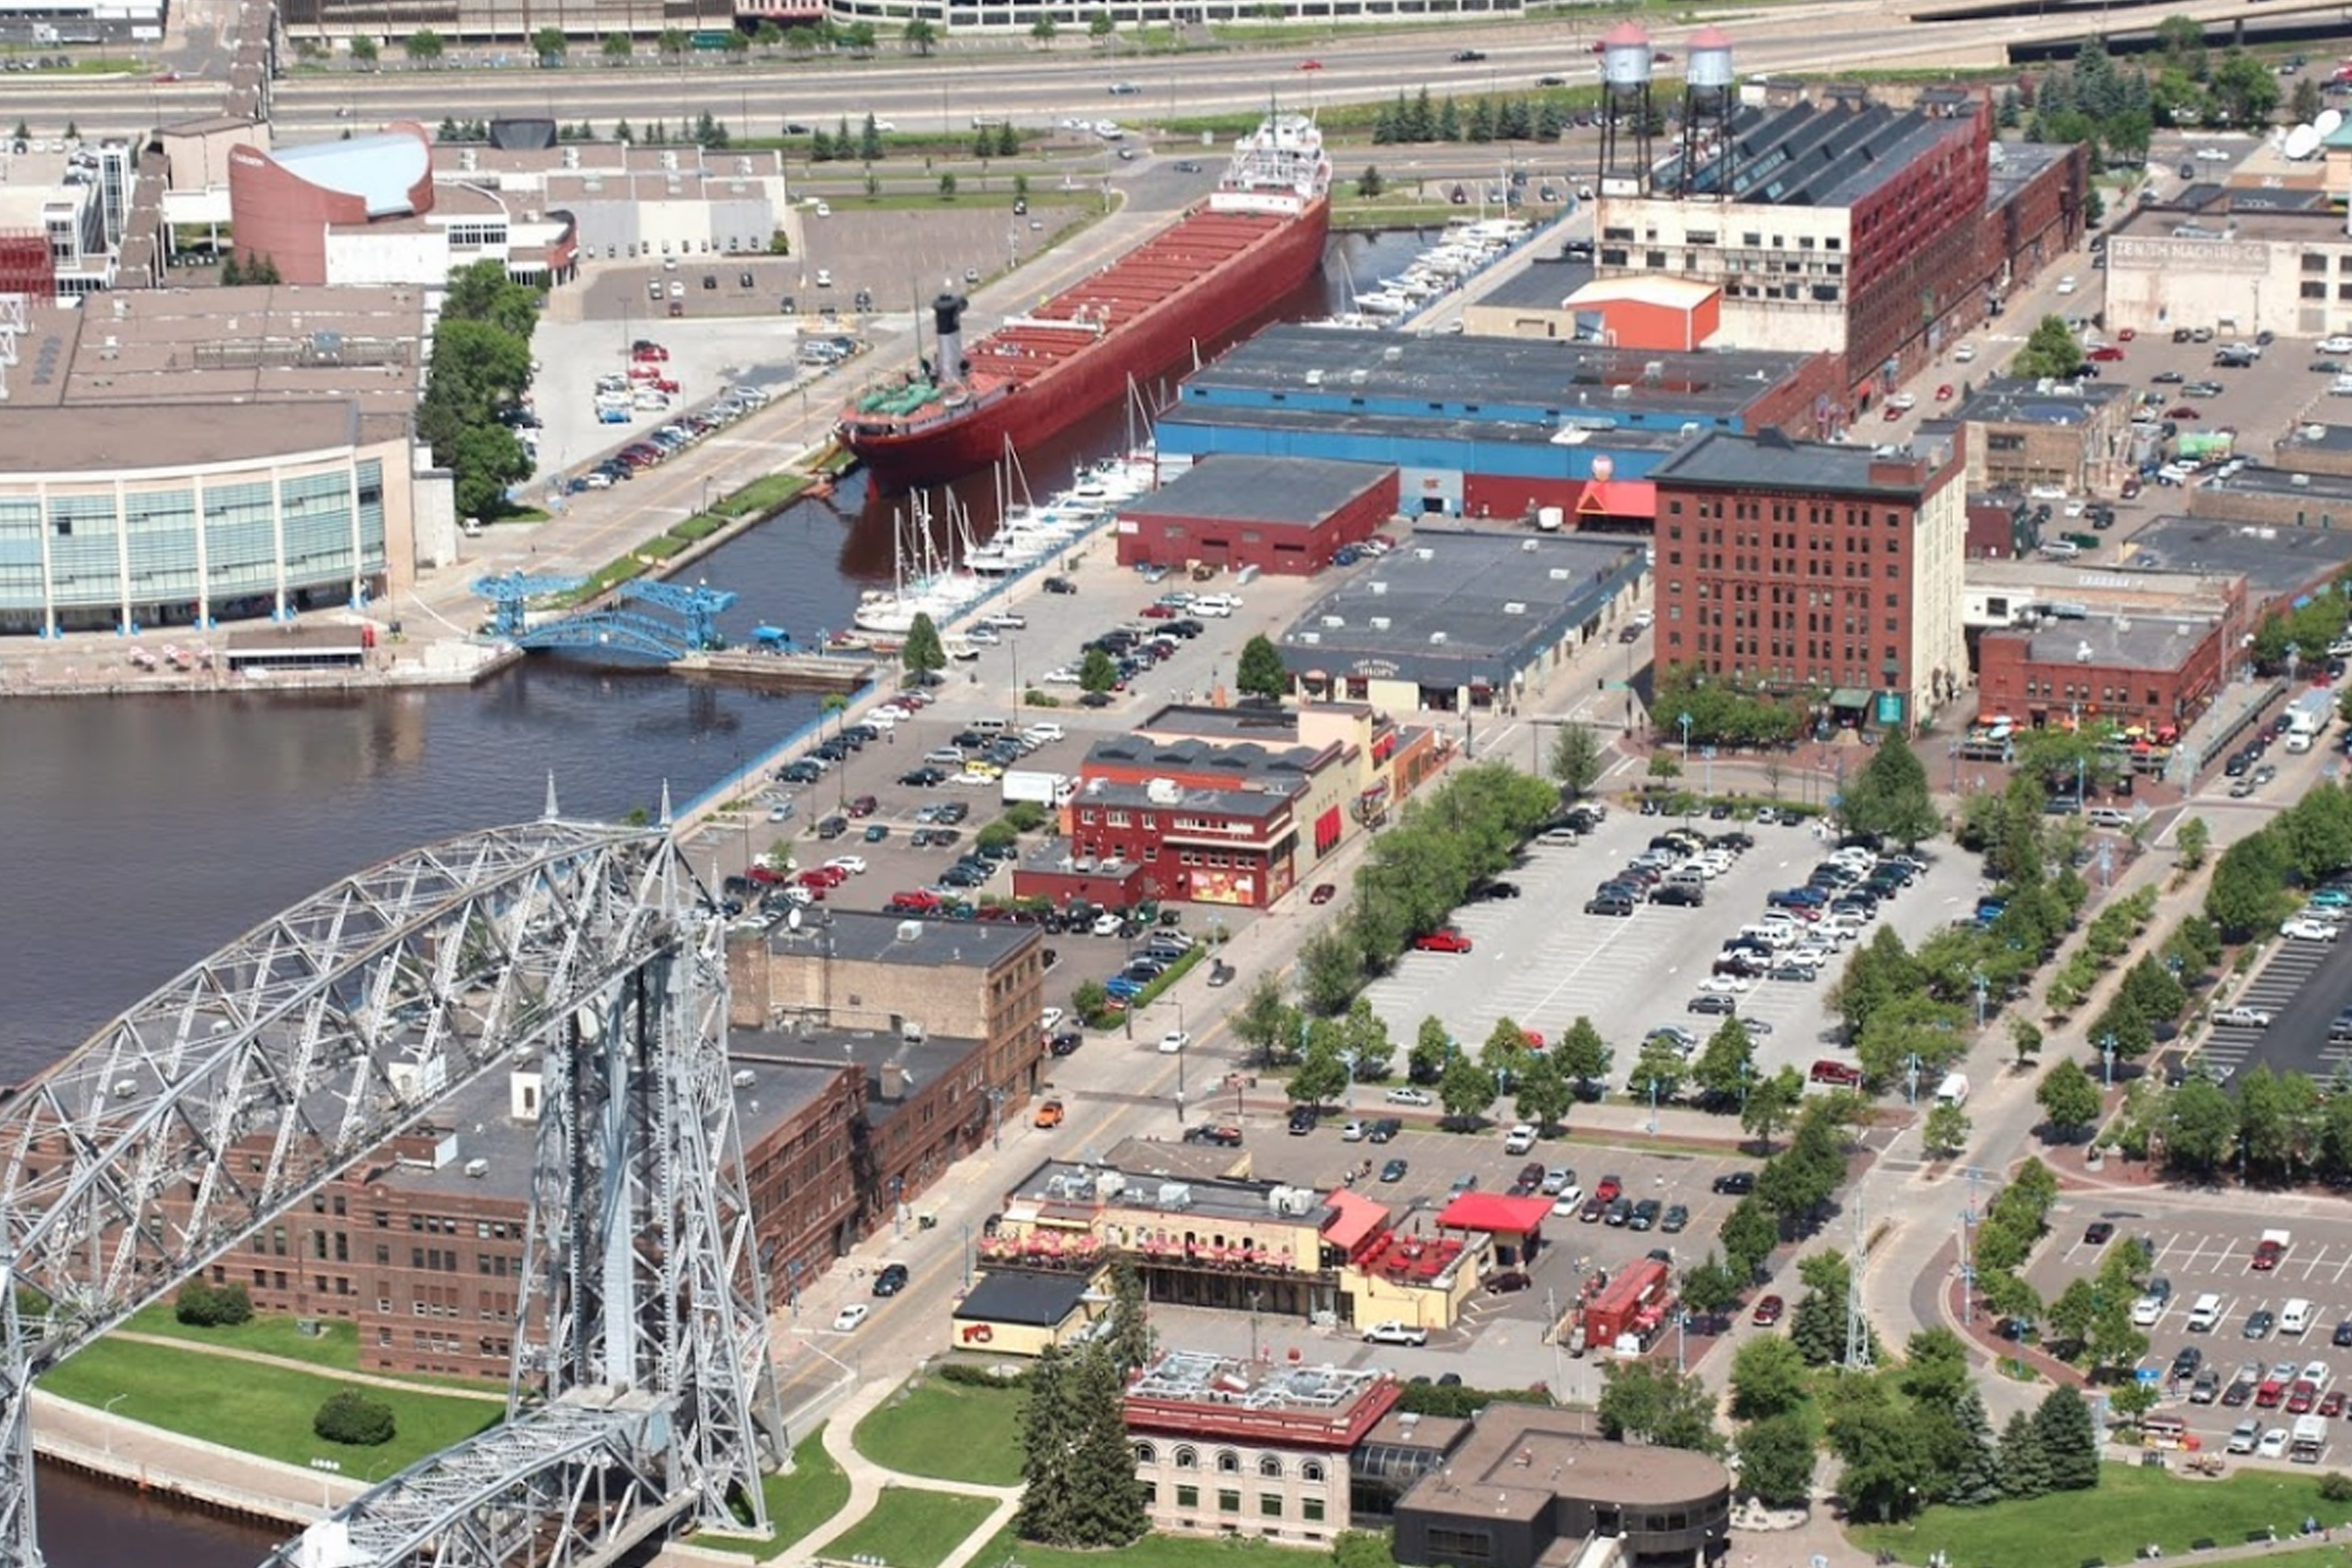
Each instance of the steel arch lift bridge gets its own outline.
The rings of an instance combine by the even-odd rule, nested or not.
[[[39,1373],[299,1203],[467,1083],[494,1072],[537,1069],[543,1088],[507,1421],[372,1489],[272,1555],[282,1568],[594,1568],[679,1525],[766,1533],[760,1470],[789,1457],[768,1360],[767,1321],[725,1052],[723,926],[664,826],[635,830],[559,818],[551,787],[547,816],[414,850],[326,889],[194,966],[0,1105],[0,1568],[38,1568],[27,1390]]]

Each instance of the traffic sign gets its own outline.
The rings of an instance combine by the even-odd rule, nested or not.
[[[2160,1382],[2162,1375],[2158,1369],[2152,1367],[2140,1367],[2136,1370],[2136,1381],[2142,1385],[2152,1385]]]

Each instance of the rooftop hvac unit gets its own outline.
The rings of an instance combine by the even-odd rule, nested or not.
[[[1182,792],[1181,787],[1174,779],[1157,777],[1148,781],[1146,787],[1147,798],[1157,805],[1173,805],[1181,799]]]
[[[1124,1173],[1114,1170],[1103,1170],[1097,1174],[1094,1184],[1097,1198],[1105,1201],[1114,1201],[1126,1192],[1129,1181]]]
[[[1442,630],[1431,632],[1428,641],[1433,645],[1444,645],[1447,640],[1447,634]]]
[[[1370,622],[1370,626],[1375,630],[1385,631],[1391,629],[1391,616],[1372,616]]]
[[[1339,628],[1346,625],[1343,617],[1336,615],[1327,615],[1321,617],[1320,624],[1327,628]]]
[[[1169,1209],[1187,1209],[1192,1206],[1192,1192],[1190,1184],[1179,1182],[1162,1182],[1157,1191],[1157,1206]]]
[[[1375,596],[1383,596],[1387,593],[1389,585],[1384,580],[1371,580],[1369,584],[1370,592]]]
[[[675,150],[664,150],[660,156],[660,167],[667,171],[676,171],[679,166],[677,154]]]
[[[1631,384],[1621,383],[1611,386],[1611,395],[1613,400],[1623,401],[1630,400],[1632,394]]]
[[[2086,641],[2078,642],[2075,656],[2076,662],[2085,664],[2090,663],[2095,654],[2092,646]]]
[[[1320,637],[1318,630],[1302,630],[1294,634],[1297,641],[1303,645],[1313,646],[1319,645]]]
[[[1524,602],[1507,602],[1502,608],[1502,613],[1507,616],[1524,616],[1528,608]]]
[[[1265,1194],[1267,1206],[1271,1212],[1278,1215],[1287,1212],[1286,1204],[1292,1189],[1286,1185],[1278,1184],[1270,1188]]]
[[[1307,370],[1305,380],[1307,386],[1318,387],[1324,384],[1325,372],[1318,368]]]
[[[1350,370],[1349,377],[1349,385],[1359,387],[1364,386],[1369,382],[1369,371],[1360,367]]]
[[[467,1161],[463,1167],[465,1175],[470,1178],[478,1179],[486,1177],[488,1168],[488,1163],[486,1158],[477,1157]]]
[[[1383,363],[1392,364],[1401,363],[1403,354],[1400,346],[1391,345],[1384,348],[1382,352]]]
[[[1428,562],[1433,560],[1434,552],[1433,548],[1427,547],[1416,547],[1414,553],[1417,559],[1423,562]]]
[[[1663,361],[1651,361],[1644,363],[1643,371],[1643,379],[1654,385],[1662,380],[1664,367]]]
[[[1549,569],[1548,575],[1552,581],[1567,581],[1570,574],[1569,568],[1555,566]]]

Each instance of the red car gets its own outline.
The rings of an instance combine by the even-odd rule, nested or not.
[[[1151,620],[1163,620],[1176,618],[1176,611],[1169,605],[1155,603],[1142,608],[1139,613],[1141,618]]]
[[[2254,1397],[2254,1403],[2257,1408],[2273,1408],[2279,1405],[2285,1393],[2285,1386],[2275,1379],[2265,1379],[2257,1388]]]
[[[2201,417],[2199,410],[2191,405],[2183,405],[2173,407],[2167,411],[2166,417],[2177,421],[2195,421]]]
[[[632,346],[632,358],[638,361],[653,361],[667,362],[670,357],[667,350],[657,342],[648,340],[638,340]]]
[[[942,906],[942,900],[939,895],[924,890],[899,892],[887,900],[885,910],[891,913],[926,913],[935,911]]]
[[[1939,403],[1951,401],[1956,395],[1954,387],[1949,384],[1941,384],[1936,388],[1935,398]]]
[[[873,795],[863,795],[850,800],[845,806],[845,814],[852,818],[864,818],[874,815],[878,808],[878,800]]]
[[[2112,345],[2105,345],[2089,351],[2086,357],[2092,361],[2101,363],[2115,363],[2123,361],[2126,357],[2125,350]]]
[[[2119,342],[2128,342],[2134,341],[2137,335],[2136,329],[2129,327],[2125,327],[2118,330],[2116,336]]]
[[[1612,1203],[1622,1194],[1622,1183],[1621,1177],[1613,1174],[1604,1174],[1593,1190],[1592,1197],[1604,1204]]]
[[[1300,62],[1297,68],[1301,71],[1320,71],[1323,68],[1319,60],[1310,58]]]
[[[1335,885],[1328,882],[1316,885],[1310,895],[1310,903],[1318,906],[1328,903],[1336,897],[1337,889]]]
[[[1883,417],[1885,422],[1895,422],[1901,419],[1906,411],[1902,408],[1890,404],[1885,409]]]
[[[2337,1389],[2328,1393],[2318,1405],[2317,1413],[2324,1417],[2334,1418],[2344,1414],[2347,1402],[2347,1394],[2345,1390]]]
[[[2276,1240],[2265,1239],[2258,1245],[2252,1260],[2252,1266],[2254,1270],[2266,1272],[2274,1269],[2286,1252],[2286,1245]]]
[[[2319,1391],[2315,1384],[2299,1379],[2292,1385],[2284,1407],[2289,1415],[2302,1415],[2310,1413],[2317,1401]]]
[[[1809,1075],[1811,1082],[1835,1088],[1858,1089],[1863,1085],[1863,1074],[1857,1067],[1832,1058],[1821,1058],[1812,1063]]]
[[[1416,937],[1412,943],[1414,951],[1453,953],[1467,953],[1473,950],[1472,939],[1454,928],[1444,928]]]
[[[761,864],[755,864],[746,868],[745,879],[757,886],[775,886],[783,884],[787,879],[783,872]]]
[[[1751,1314],[1751,1322],[1758,1326],[1769,1327],[1779,1323],[1785,1311],[1785,1301],[1781,1296],[1776,1294],[1764,1296],[1757,1303]]]

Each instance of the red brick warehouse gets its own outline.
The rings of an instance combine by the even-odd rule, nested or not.
[[[1199,563],[1235,570],[1253,566],[1265,573],[1302,575],[1319,570],[1345,545],[1361,542],[1397,513],[1399,476],[1393,467],[1318,458],[1255,457],[1234,454],[1197,462],[1155,492],[1122,508],[1117,523],[1118,564],[1181,568]]]

